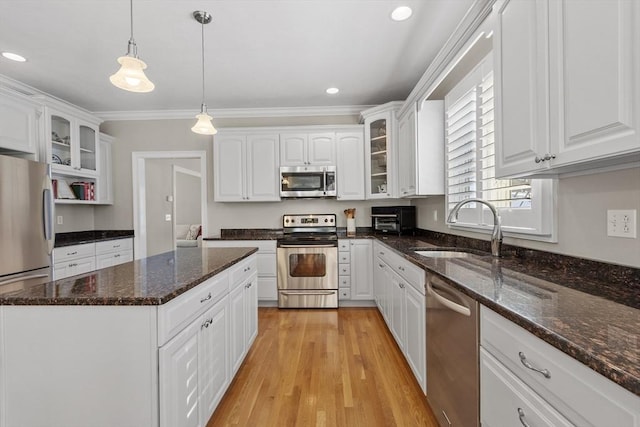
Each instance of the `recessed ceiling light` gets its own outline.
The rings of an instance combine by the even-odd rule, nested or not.
[[[391,16],[392,20],[397,21],[403,21],[408,19],[412,14],[412,10],[410,7],[406,6],[400,6],[393,10],[391,14]]]
[[[26,58],[20,55],[14,53],[8,52],[2,52],[2,56],[8,59],[18,62],[25,62],[26,60]]]
[[[340,89],[333,87],[326,89],[326,93],[332,95],[336,94],[340,91],[338,90]]]

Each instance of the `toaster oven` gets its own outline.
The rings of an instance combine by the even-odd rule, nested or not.
[[[372,227],[375,233],[386,233],[398,235],[414,235],[416,226],[416,211],[415,206],[382,206],[371,208],[371,215]]]

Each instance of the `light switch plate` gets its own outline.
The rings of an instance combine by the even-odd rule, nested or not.
[[[607,235],[613,237],[633,238],[637,238],[637,210],[633,209],[634,210],[607,210]]]
[[[165,221],[171,221],[171,214],[165,214]]]

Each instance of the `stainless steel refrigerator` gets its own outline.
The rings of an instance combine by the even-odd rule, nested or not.
[[[54,242],[53,219],[53,194],[48,165],[19,158],[0,155],[0,294],[16,291],[51,280],[51,256]]]

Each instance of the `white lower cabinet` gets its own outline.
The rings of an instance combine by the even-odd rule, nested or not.
[[[372,239],[341,239],[338,244],[338,250],[339,296],[340,300],[373,300],[374,296],[372,274]]]
[[[53,279],[57,280],[76,275],[81,274],[131,261],[133,260],[133,238],[119,239],[61,247],[53,249]]]
[[[480,366],[481,398],[481,423],[487,426],[508,426],[521,425],[538,426],[562,426],[567,425],[592,426],[640,427],[640,398],[611,381],[517,325],[482,305],[480,330],[481,336]]]
[[[258,279],[257,291],[259,301],[277,301],[277,273],[276,244],[276,240],[206,240],[202,243],[204,247],[258,247],[257,259]]]
[[[255,338],[257,335],[257,304],[258,300],[257,277],[256,268],[248,269],[246,268],[252,264],[242,263],[230,270],[230,287],[229,298],[231,314],[230,323],[231,336],[230,351],[231,374],[235,375]]]
[[[416,379],[422,390],[426,392],[426,305],[424,288],[425,284],[425,271],[400,256],[384,245],[377,241],[373,243],[374,263],[373,269],[374,275],[373,279],[376,303],[384,318],[388,327],[412,370]]]

